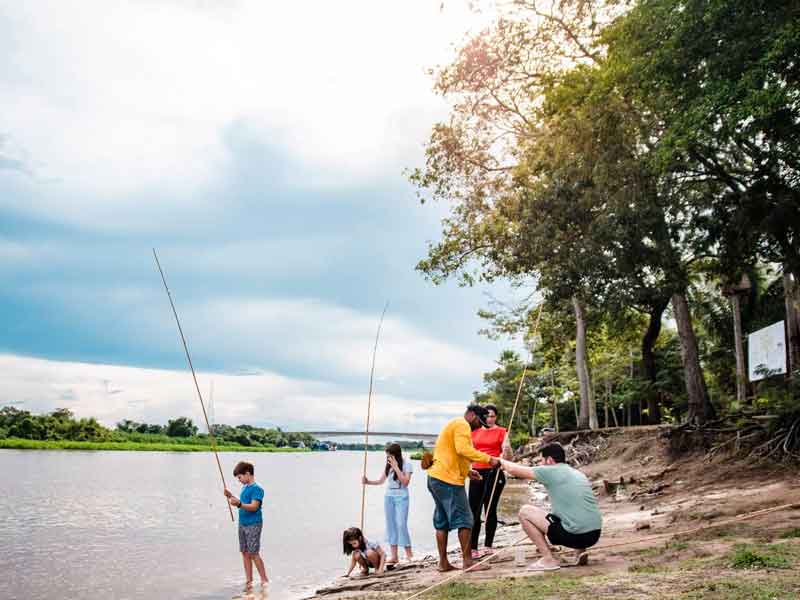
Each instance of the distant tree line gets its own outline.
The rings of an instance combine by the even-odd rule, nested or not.
[[[421,441],[399,441],[397,442],[403,450],[416,450],[424,447],[424,443]],[[336,443],[336,448],[339,450],[364,450],[365,446],[363,442],[359,443],[356,442],[352,443]],[[381,444],[375,443],[367,445],[367,449],[371,451],[380,451],[386,449],[386,444]]]
[[[0,438],[17,438],[35,440],[93,441],[100,442],[109,441],[151,443],[160,442],[173,443],[210,444],[209,435],[198,432],[198,428],[188,416],[169,419],[166,425],[142,423],[126,419],[117,423],[114,429],[106,428],[94,418],[76,418],[69,409],[61,408],[46,414],[34,414],[28,411],[7,406],[0,409]],[[227,445],[275,447],[296,447],[302,445],[312,448],[316,443],[315,438],[307,433],[295,432],[287,433],[278,428],[260,428],[248,425],[231,426],[221,424],[211,426],[218,445]]]

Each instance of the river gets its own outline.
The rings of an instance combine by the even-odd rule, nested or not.
[[[236,525],[230,521],[212,453],[39,451],[0,450],[0,598],[21,600],[46,598],[117,599],[215,599],[236,597],[244,581]],[[246,460],[255,464],[257,482],[265,489],[262,553],[270,578],[269,599],[300,598],[344,572],[347,562],[341,550],[341,535],[344,528],[358,524],[361,498],[360,479],[364,453],[339,451],[316,453],[220,453],[222,467],[230,489],[238,495],[240,486],[231,474],[236,461]],[[433,553],[435,547],[431,518],[433,507],[418,460],[414,462],[409,523],[415,554]],[[368,486],[365,531],[368,537],[384,538],[383,488]],[[377,479],[385,461],[383,452],[369,452],[368,476]]]

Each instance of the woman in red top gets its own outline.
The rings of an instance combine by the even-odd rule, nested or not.
[[[472,531],[472,555],[474,559],[482,555],[477,550],[482,520],[481,520],[483,509],[486,509],[485,553],[490,552],[492,547],[497,524],[497,506],[506,481],[504,473],[498,468],[493,468],[487,463],[473,463],[472,468],[478,471],[481,476],[481,480],[469,479],[469,500],[474,520]],[[497,407],[490,404],[485,406],[488,412],[486,416],[487,428],[479,428],[472,431],[472,441],[475,449],[495,457],[502,457],[510,461],[512,456],[510,442],[507,438],[507,430],[497,425]],[[498,479],[493,498],[492,491],[496,476]]]

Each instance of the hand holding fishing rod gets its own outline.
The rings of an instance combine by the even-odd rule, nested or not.
[[[211,442],[212,447],[222,482],[224,491],[228,492],[218,454],[215,437],[211,428],[202,396],[190,356],[186,340],[182,330],[176,309],[155,249],[153,247],[153,255],[174,315],[186,356],[189,367],[191,371],[198,397],[202,410]],[[234,516],[230,504],[226,502],[232,523],[234,520]]]

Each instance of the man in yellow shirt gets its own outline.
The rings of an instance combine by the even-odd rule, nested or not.
[[[481,426],[486,427],[485,417],[488,410],[479,405],[472,404],[467,407],[463,417],[456,418],[447,423],[438,436],[434,451],[432,466],[429,468],[427,486],[435,502],[435,510],[433,519],[439,556],[438,570],[443,572],[455,569],[447,557],[447,543],[449,531],[457,528],[463,559],[463,568],[468,569],[475,563],[471,557],[471,534],[473,519],[464,485],[466,477],[480,479],[480,474],[471,468],[471,462],[491,463],[493,467],[499,465],[499,460],[476,450],[472,445],[471,432]],[[488,565],[482,565],[472,570],[489,569]]]

